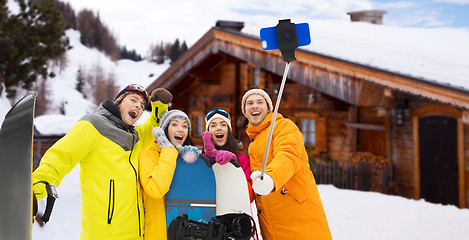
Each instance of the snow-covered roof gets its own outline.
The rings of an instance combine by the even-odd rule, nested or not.
[[[469,93],[469,31],[450,29],[439,29],[405,28],[359,22],[325,21],[319,20],[309,22],[312,44],[300,48],[305,50],[394,73],[461,90]]]

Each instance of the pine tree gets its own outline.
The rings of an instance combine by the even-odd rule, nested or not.
[[[183,41],[182,45],[181,43],[180,52],[180,56],[182,56],[186,51],[187,53],[188,47],[185,41]]]
[[[123,59],[129,59],[135,61],[139,61],[143,60],[143,59],[141,55],[137,54],[135,50],[130,50],[132,51],[127,50],[126,46],[125,46],[121,49],[120,54],[120,58]]]
[[[20,10],[18,14],[10,14],[5,0],[0,1],[0,81],[4,82],[7,89],[8,97],[13,97],[17,92],[11,87],[20,86],[26,89],[30,89],[39,76],[46,78],[54,74],[48,72],[47,65],[48,61],[64,54],[69,47],[69,40],[65,35],[65,31],[69,26],[64,20],[61,13],[57,8],[53,0],[44,0],[39,3],[35,3],[30,0],[18,0]]]
[[[120,46],[118,46],[116,38],[113,36],[107,26],[104,25],[100,19],[99,14],[97,16],[90,10],[85,9],[78,12],[77,24],[77,28],[80,32],[81,36],[80,40],[83,45],[90,47],[94,47],[102,51],[112,58],[112,60],[116,60],[120,59]]]
[[[76,90],[80,92],[81,93],[83,93],[83,87],[85,83],[85,79],[82,72],[81,67],[77,70],[76,85]]]
[[[170,64],[172,64],[176,62],[180,55],[180,46],[179,39],[176,39],[174,43],[171,48],[169,55],[170,60],[171,60]]]
[[[161,42],[158,52],[157,57],[156,63],[159,64],[163,64],[165,60],[165,54],[163,42]]]

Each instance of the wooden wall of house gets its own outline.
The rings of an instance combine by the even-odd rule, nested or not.
[[[392,159],[391,161],[393,165],[394,179],[396,182],[396,194],[409,198],[414,198],[414,165],[413,167],[414,161],[413,160],[414,156],[413,129],[412,120],[409,115],[405,119],[405,124],[401,127],[392,126]]]
[[[271,96],[274,106],[281,80],[279,76],[261,70],[255,66],[247,63],[224,62],[214,69],[219,75],[219,79],[215,81],[207,81],[196,76],[182,93],[173,93],[172,109],[180,109],[190,114],[193,130],[197,116],[204,117],[207,111],[214,107],[222,107],[231,113],[234,135],[243,142],[244,147],[243,152],[247,153],[247,147],[250,142],[245,132],[247,121],[241,111],[241,100],[245,92],[252,88],[262,88]],[[324,129],[325,139],[324,137],[325,152],[329,153],[332,158],[341,161],[346,161],[349,153],[349,148],[347,132],[348,104],[322,94],[310,88],[298,83],[287,81],[280,105],[279,113],[292,120],[300,127],[300,120],[302,116],[308,115],[320,118],[325,125]],[[195,145],[202,146],[202,137],[191,133],[191,140]],[[205,122],[203,122],[203,131],[205,131]],[[257,77],[257,81],[252,80]]]
[[[52,136],[50,137],[42,137],[34,138],[33,145],[33,152],[37,153],[38,154],[42,157],[46,151],[62,137],[63,136]]]

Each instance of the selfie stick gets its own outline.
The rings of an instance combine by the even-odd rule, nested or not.
[[[299,45],[298,37],[303,38],[305,32],[307,32],[307,38],[305,43],[309,44],[310,41],[309,36],[309,30],[307,27],[305,31],[299,30],[298,32],[295,24],[290,22],[290,19],[279,20],[279,21],[274,30],[271,28],[267,28],[261,29],[261,44],[265,50],[275,49],[278,47],[286,64],[279,92],[278,93],[276,104],[273,113],[268,138],[265,151],[264,156],[261,174],[260,178],[263,179],[264,174],[269,151],[278,110],[281,99],[283,93],[286,80],[289,70],[290,66],[290,62],[296,60],[295,55],[295,51]],[[274,39],[277,41],[270,41],[275,43],[274,44],[269,46],[267,39],[272,36],[273,31],[275,31]],[[305,45],[302,41],[301,45]],[[304,24],[300,26],[305,26]]]
[[[280,102],[283,92],[290,65],[290,62],[287,62],[284,73],[280,88],[277,99],[272,118],[271,123],[270,131],[269,132],[268,139],[265,151],[264,156],[261,174],[261,178],[262,180],[264,175],[266,164],[266,163],[269,151],[271,140],[273,133],[274,128],[277,114]]]

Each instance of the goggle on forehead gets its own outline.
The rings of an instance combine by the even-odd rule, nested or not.
[[[129,84],[129,89],[131,90],[135,90],[146,94],[147,97],[148,95],[148,94],[145,89],[141,86],[136,84],[131,84],[130,86]]]
[[[228,112],[222,108],[216,107],[214,108],[212,108],[206,115],[205,120],[207,121],[213,117],[214,115],[218,113],[219,114],[229,119],[230,119],[230,116]]]

